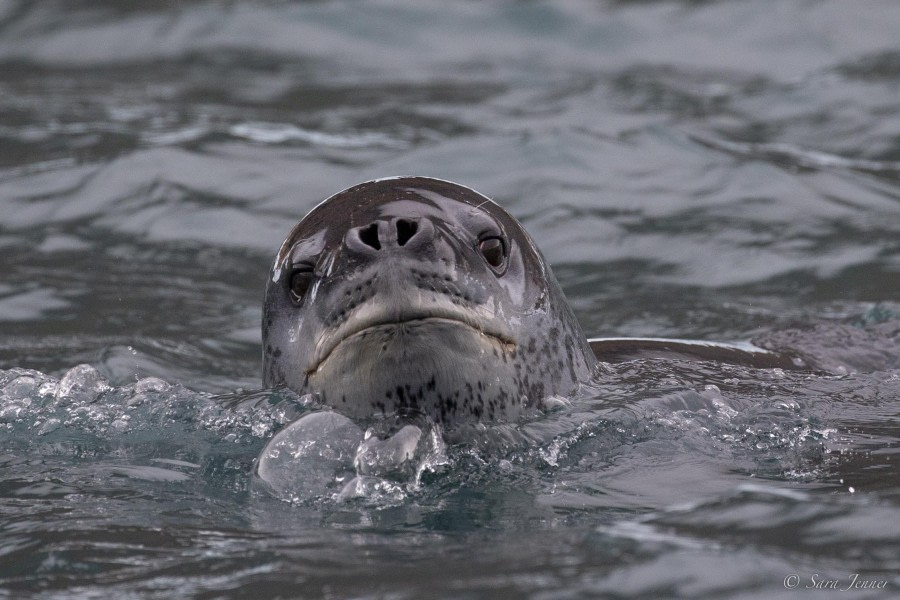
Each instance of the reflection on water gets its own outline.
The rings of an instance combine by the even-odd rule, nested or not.
[[[846,583],[854,572],[886,585],[844,592],[846,597],[894,597],[898,589],[898,314],[900,310],[900,152],[897,115],[900,7],[893,2],[550,2],[420,5],[404,1],[285,3],[207,1],[187,4],[59,1],[0,3],[0,530],[0,593],[47,598],[80,596],[353,597],[590,597],[787,597],[791,573],[803,589],[815,574]],[[315,410],[305,398],[259,390],[259,318],[265,275],[278,245],[295,222],[321,199],[362,180],[397,174],[423,174],[459,181],[493,197],[524,223],[549,259],[588,334],[745,340],[802,352],[817,370],[794,372],[665,360],[609,364],[594,385],[541,419],[514,426],[477,428],[392,493],[334,500],[327,494],[284,503],[256,484],[257,458],[284,426]],[[401,455],[415,436],[409,431],[381,449],[400,452],[388,467],[376,461],[365,477],[409,473]]]

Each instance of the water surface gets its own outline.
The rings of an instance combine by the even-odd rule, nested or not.
[[[773,1],[415,3],[407,2],[232,3],[7,2],[0,5],[0,569],[0,594],[12,597],[657,598],[895,597],[900,589],[900,421],[900,109],[900,6],[893,2]],[[339,502],[328,485],[318,494],[272,495],[253,478],[253,462],[276,433],[317,407],[286,392],[261,390],[259,328],[263,286],[274,253],[293,224],[324,197],[366,179],[406,173],[456,180],[492,197],[522,221],[543,248],[588,334],[757,342],[803,352],[815,369],[791,372],[705,362],[649,360],[610,365],[569,403],[535,420],[471,432],[470,443],[443,448],[416,479],[400,479]]]

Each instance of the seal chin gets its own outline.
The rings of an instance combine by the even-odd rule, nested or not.
[[[426,317],[397,322],[372,325],[341,339],[317,365],[307,373],[309,384],[321,394],[325,402],[350,415],[368,416],[376,413],[415,412],[440,416],[443,421],[453,420],[457,412],[468,412],[467,403],[477,404],[478,396],[512,398],[514,393],[505,389],[515,377],[513,357],[518,346],[509,339],[486,333],[461,321],[440,317]]]

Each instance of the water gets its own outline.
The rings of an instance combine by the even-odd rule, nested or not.
[[[896,597],[900,588],[900,369],[897,344],[900,308],[900,6],[889,1],[441,3],[377,2],[139,4],[70,1],[0,4],[0,596],[44,598],[320,598],[629,598]],[[321,478],[277,479],[277,490],[253,474],[255,461],[277,441],[332,443],[303,437],[300,425],[318,412],[311,399],[260,389],[259,320],[264,279],[276,250],[293,223],[324,197],[363,180],[394,174],[423,174],[459,181],[495,198],[523,222],[548,257],[586,330],[596,336],[659,336],[762,343],[803,352],[817,369],[786,371],[702,362],[652,360],[606,365],[597,381],[544,416],[517,425],[467,430],[464,443],[446,444],[423,424],[367,463],[356,460],[363,430],[343,429],[348,449],[332,463],[296,464]]]

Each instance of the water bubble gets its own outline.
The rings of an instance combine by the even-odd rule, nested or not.
[[[167,391],[171,386],[164,380],[154,377],[147,377],[139,380],[135,383],[133,388],[135,393],[142,394],[153,392],[159,393]]]
[[[22,375],[17,377],[2,387],[2,396],[22,399],[34,395],[38,388],[38,384],[34,376],[28,375]]]
[[[42,397],[55,397],[58,391],[58,382],[52,380],[43,382],[38,389],[38,394]]]
[[[446,448],[440,427],[427,421],[416,424],[388,419],[374,423],[365,433],[348,418],[330,411],[310,413],[282,429],[264,448],[258,459],[255,482],[258,487],[284,500],[300,502],[324,498],[340,501],[363,497],[368,502],[378,504],[397,500],[418,487],[423,473],[447,463]]]
[[[552,467],[557,467],[558,465],[559,456],[561,449],[559,440],[556,440],[545,449],[540,449],[539,452],[540,456],[546,464]]]
[[[27,410],[31,403],[30,399],[26,398],[15,401],[7,401],[0,409],[0,422],[5,422],[10,423],[18,421],[23,417],[23,413],[27,413]]]
[[[111,389],[109,385],[99,372],[91,366],[86,364],[80,364],[71,369],[60,379],[56,395],[57,400],[65,398],[79,402],[89,403],[97,400],[101,394]]]
[[[342,502],[357,498],[364,498],[375,504],[384,504],[385,502],[402,500],[405,496],[405,491],[403,487],[393,482],[378,477],[366,476],[358,476],[352,478],[334,498],[338,501]]]
[[[363,443],[358,447],[354,462],[358,474],[377,476],[388,478],[408,479],[415,475],[417,465],[413,461],[419,443],[423,436],[420,428],[413,425],[407,425],[395,434],[385,439],[380,439],[372,433],[371,429],[367,431]]]
[[[37,434],[41,436],[46,435],[58,429],[61,425],[61,421],[56,418],[50,418],[45,422],[41,425],[37,432]]]
[[[336,486],[339,478],[344,480],[352,470],[352,463],[363,436],[362,431],[351,420],[336,413],[323,411],[306,415],[284,428],[270,440],[259,456],[255,476],[280,498],[291,500],[304,500],[323,496]]]
[[[572,407],[572,401],[565,397],[553,395],[544,400],[544,411],[551,412],[566,409]]]

